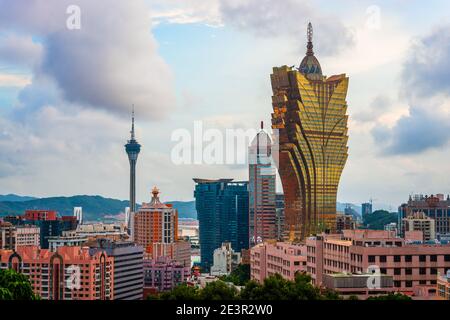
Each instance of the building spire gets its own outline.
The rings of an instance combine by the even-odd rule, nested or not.
[[[310,55],[308,56],[314,55],[313,49],[313,45],[312,41],[313,37],[313,28],[311,22],[308,23],[307,32],[307,42],[308,40],[307,46],[307,50],[306,55]]]
[[[131,133],[131,140],[135,140],[134,122],[135,113],[134,108],[134,103],[132,106],[132,125],[130,133]]]

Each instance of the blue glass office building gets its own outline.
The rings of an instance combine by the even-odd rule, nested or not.
[[[196,201],[197,216],[199,221],[199,231],[201,258],[201,266],[204,271],[209,271],[210,267],[213,263],[213,254],[214,250],[220,247],[223,242],[230,242],[234,250],[239,252],[243,249],[248,249],[249,245],[249,211],[248,204],[249,200],[248,187],[248,182],[234,182],[230,179],[207,180],[205,179],[193,179],[196,183],[194,194]]]

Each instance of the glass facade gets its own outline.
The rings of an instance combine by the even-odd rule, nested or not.
[[[272,129],[279,129],[279,171],[285,198],[285,224],[288,240],[292,241],[301,240],[313,233],[335,228],[336,200],[339,181],[348,156],[348,145],[347,125],[348,119],[346,98],[349,78],[344,74],[329,77],[323,76],[319,62],[314,56],[312,49],[312,26],[308,27],[308,51],[298,70],[288,66],[274,67],[271,76],[271,83],[273,91],[272,102],[273,109],[272,118]]]
[[[248,182],[232,182],[232,179],[207,180],[205,179],[193,179],[196,183],[194,194],[196,202],[197,217],[199,221],[199,236],[200,244],[201,266],[204,271],[208,271],[213,264],[213,256],[214,250],[220,247],[223,242],[230,242],[233,249],[237,252],[249,248],[249,210],[248,205],[249,201]]]

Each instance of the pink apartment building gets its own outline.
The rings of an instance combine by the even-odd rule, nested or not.
[[[0,269],[13,269],[29,277],[34,292],[44,300],[110,300],[113,298],[114,268],[113,258],[108,256],[103,252],[99,252],[95,254],[91,255],[88,247],[58,247],[56,253],[46,249],[41,249],[37,246],[26,246],[22,247],[18,247],[17,251],[7,250],[0,250]]]
[[[369,267],[376,268],[383,274],[393,276],[394,290],[413,295],[417,291],[425,291],[417,288],[427,289],[428,294],[435,292],[438,273],[445,274],[450,268],[450,244],[426,244],[396,237],[394,233],[389,231],[359,230],[344,230],[343,235],[321,235],[307,238],[306,242],[307,250],[307,272],[311,274],[315,285],[323,285],[323,275],[345,272],[349,273],[362,274],[367,272]],[[414,232],[414,238],[418,238]]]
[[[159,257],[156,259],[144,259],[144,289],[153,289],[153,292],[158,292],[171,290],[177,286],[188,281],[190,274],[190,267],[182,264],[167,257]]]
[[[256,281],[262,283],[266,277],[273,275],[277,273],[281,275],[288,280],[294,280],[296,272],[306,271],[306,246],[281,242],[264,242],[252,247],[250,252],[251,279]]]

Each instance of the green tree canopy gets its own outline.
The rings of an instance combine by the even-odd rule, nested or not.
[[[386,210],[377,210],[370,214],[364,214],[363,217],[363,221],[364,227],[375,230],[383,230],[385,225],[390,223],[393,222],[397,222],[398,220],[398,213],[385,211]]]
[[[248,264],[239,264],[237,268],[230,273],[230,275],[220,277],[220,279],[226,282],[231,282],[235,285],[240,286],[244,286],[250,279],[250,265]]]
[[[170,291],[161,293],[158,297],[162,300],[198,300],[200,299],[199,294],[199,289],[195,287],[191,286],[189,286],[186,284],[181,284]]]
[[[202,300],[235,300],[237,297],[237,289],[233,286],[229,286],[224,282],[220,280],[206,284],[205,288],[201,290],[199,295]]]
[[[28,279],[25,275],[18,273],[10,268],[5,270],[0,270],[0,300],[34,300],[38,298],[34,293],[30,283]]]
[[[386,295],[385,295],[369,297],[367,300],[377,300],[381,301],[390,300],[398,300],[403,301],[412,300],[412,298],[406,295],[399,293],[390,293]]]
[[[276,274],[265,279],[262,285],[254,281],[249,281],[245,287],[241,292],[241,298],[245,300],[301,300],[340,299],[339,295],[334,291],[330,290],[324,290],[323,292],[318,288],[312,285],[310,276],[303,273],[298,273],[296,276],[294,281],[285,280],[281,275]]]

